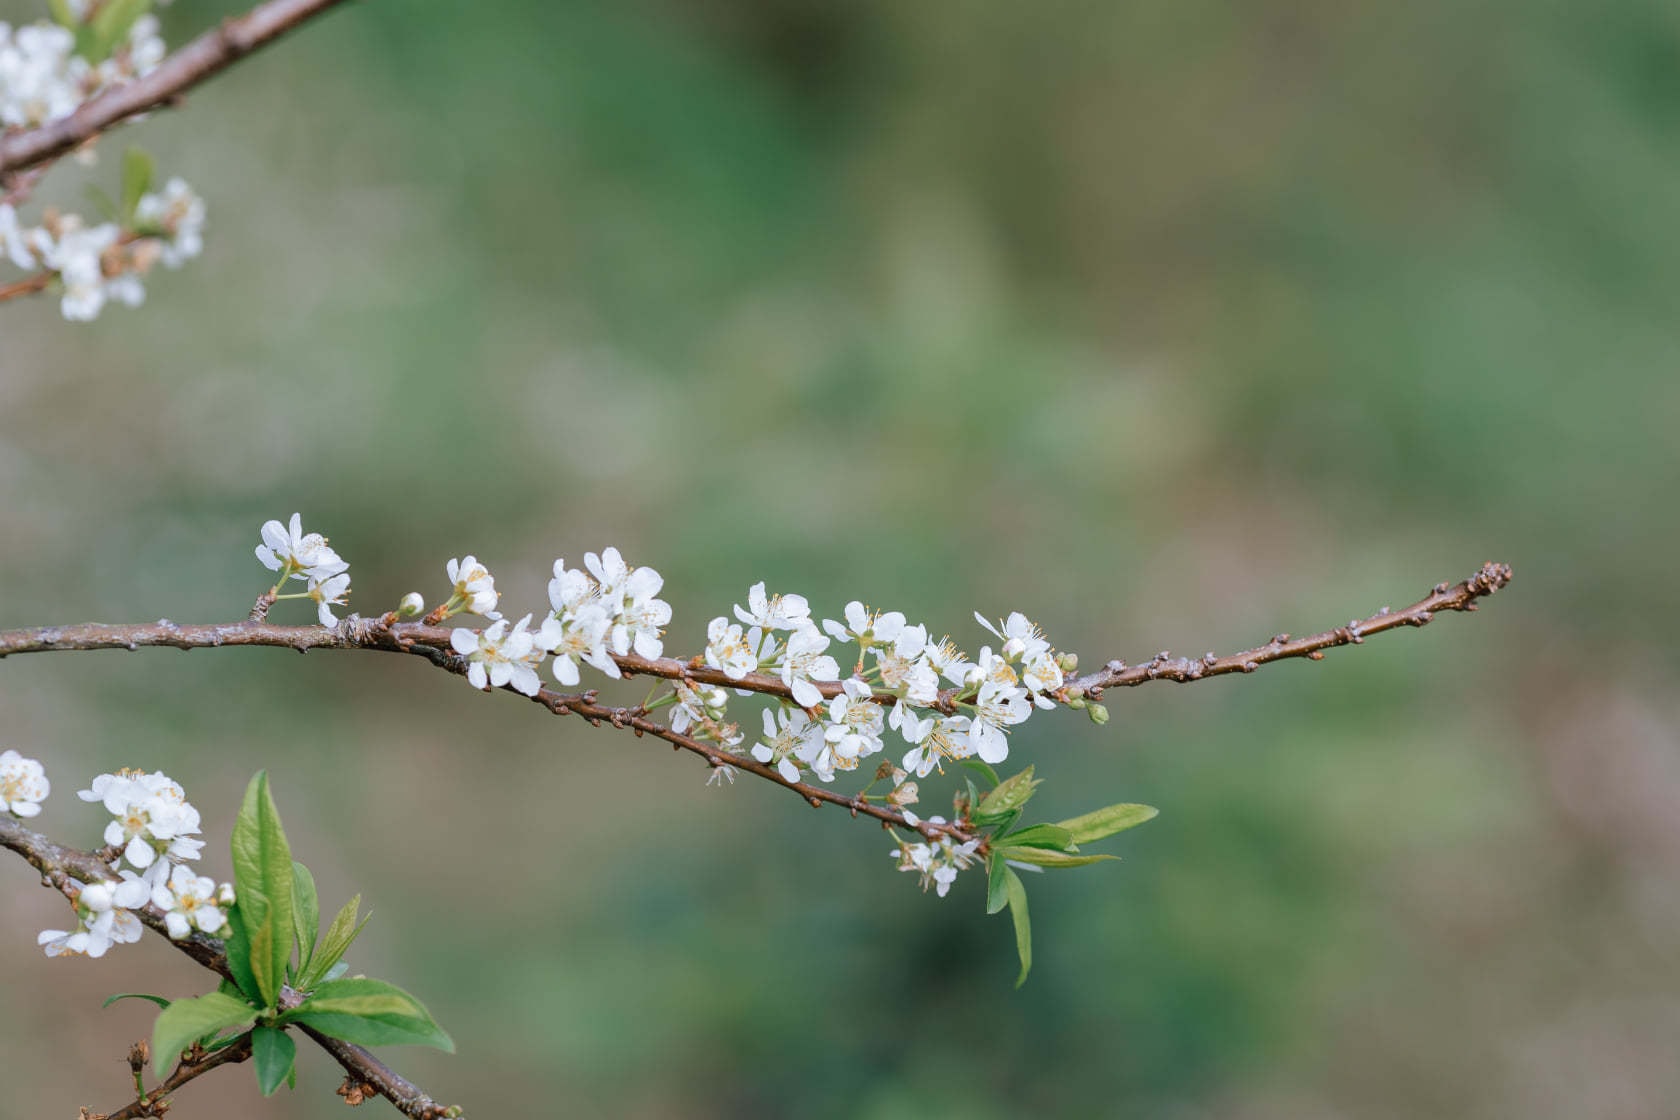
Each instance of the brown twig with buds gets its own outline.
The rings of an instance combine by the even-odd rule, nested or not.
[[[1366,637],[1403,626],[1422,627],[1442,611],[1477,611],[1477,600],[1493,594],[1510,582],[1513,572],[1508,564],[1487,562],[1472,576],[1456,584],[1438,583],[1427,597],[1397,612],[1385,607],[1369,617],[1350,621],[1347,625],[1302,638],[1293,638],[1287,633],[1277,634],[1267,644],[1220,658],[1211,652],[1198,659],[1174,658],[1164,650],[1143,663],[1129,666],[1123,661],[1110,661],[1100,670],[1069,683],[1064,690],[1068,695],[1099,698],[1105,689],[1163,680],[1185,683],[1228,674],[1253,672],[1264,664],[1291,658],[1323,659],[1323,650],[1337,646],[1362,643]]]

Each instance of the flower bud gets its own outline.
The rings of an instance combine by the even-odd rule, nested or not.
[[[1088,702],[1082,694],[1075,694],[1070,696],[1067,705],[1070,709],[1077,710],[1086,710],[1088,707]]]
[[[1106,724],[1109,719],[1109,714],[1105,705],[1098,703],[1089,703],[1086,709],[1088,716],[1093,723],[1100,726]]]
[[[420,615],[425,609],[424,598],[417,592],[410,592],[403,596],[398,606],[397,613],[401,618],[411,618]]]
[[[1078,657],[1076,653],[1070,652],[1062,652],[1057,655],[1057,664],[1065,674],[1071,675],[1077,672],[1078,664]]]

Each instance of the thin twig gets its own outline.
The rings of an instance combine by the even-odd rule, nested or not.
[[[168,1077],[144,1096],[109,1114],[102,1114],[105,1120],[136,1120],[144,1118],[165,1116],[171,1105],[167,1096],[196,1078],[224,1065],[243,1062],[250,1058],[252,1053],[251,1035],[247,1033],[235,1041],[219,1049],[204,1053],[197,1061],[184,1057]]]
[[[33,129],[0,137],[0,180],[62,154],[125,119],[172,102],[187,91],[300,24],[343,1],[339,0],[267,0],[242,16],[228,20],[178,49],[147,75],[111,88],[81,105],[73,113]]]
[[[18,853],[41,873],[43,882],[73,900],[77,889],[70,880],[74,879],[84,884],[116,878],[107,863],[96,853],[65,846],[27,828],[9,816],[0,813],[0,846]],[[363,1048],[301,1028],[333,1056],[348,1075],[373,1086],[407,1116],[417,1120],[438,1120],[450,1114],[450,1107],[439,1104]],[[195,932],[180,941],[169,937],[162,912],[150,904],[134,912],[141,922],[205,968],[228,980],[234,979],[220,940]]]
[[[1422,627],[1441,611],[1477,611],[1477,599],[1493,594],[1512,580],[1510,565],[1489,562],[1474,575],[1454,585],[1438,583],[1427,597],[1398,612],[1383,608],[1367,618],[1351,620],[1347,625],[1303,638],[1292,639],[1288,633],[1279,634],[1264,645],[1220,658],[1211,652],[1198,659],[1174,658],[1164,650],[1142,664],[1129,666],[1123,661],[1109,661],[1101,670],[1071,682],[1063,690],[1070,696],[1082,693],[1095,699],[1107,688],[1133,686],[1160,679],[1186,683],[1227,674],[1253,672],[1262,665],[1290,658],[1322,659],[1325,648],[1362,643],[1366,637],[1403,626]]]
[[[57,274],[53,271],[45,271],[18,281],[0,286],[0,302],[6,301],[38,293],[46,289]]]

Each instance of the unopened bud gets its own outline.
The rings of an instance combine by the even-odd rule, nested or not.
[[[1062,652],[1057,655],[1057,663],[1065,675],[1077,672],[1078,664],[1078,657],[1076,653],[1070,652]]]
[[[411,618],[420,615],[425,609],[424,598],[417,592],[410,592],[403,596],[398,606],[397,613],[401,618]]]
[[[1070,709],[1077,710],[1086,710],[1088,707],[1088,702],[1082,694],[1075,694],[1070,696],[1067,705]]]
[[[1089,703],[1086,709],[1088,716],[1093,723],[1100,726],[1106,724],[1109,719],[1108,709],[1102,703]]]

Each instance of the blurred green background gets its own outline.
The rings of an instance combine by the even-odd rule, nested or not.
[[[1665,3],[1176,4],[725,0],[463,4],[411,0],[350,5],[105,145],[94,179],[114,179],[121,144],[140,141],[210,202],[206,257],[152,282],[147,307],[69,326],[46,299],[0,307],[0,624],[240,617],[265,582],[252,553],[261,521],[299,510],[354,564],[354,605],[371,614],[413,588],[438,598],[445,559],[471,551],[491,565],[513,613],[542,607],[549,564],[611,543],[665,574],[672,653],[697,652],[707,623],[763,578],[833,616],[854,596],[981,644],[969,612],[1024,610],[1087,662],[1244,646],[1334,625],[1503,559],[1518,579],[1484,611],[1240,679],[1111,693],[1112,724],[1042,715],[1016,736],[1009,761],[1037,764],[1050,818],[1125,799],[1157,804],[1162,817],[1114,843],[1124,863],[1032,882],[1038,963],[1018,993],[1007,921],[986,918],[977,875],[940,901],[892,870],[882,833],[747,778],[719,791],[691,757],[482,694],[407,659],[247,651],[13,658],[0,667],[1,744],[44,759],[57,788],[41,827],[91,844],[101,815],[73,797],[93,773],[123,765],[167,768],[203,810],[215,875],[243,783],[267,766],[295,845],[331,906],[359,889],[376,914],[352,964],[419,993],[461,1051],[390,1050],[393,1065],[471,1114],[669,1117],[1660,1118],[1680,1100],[1680,706],[1675,701],[1680,388],[1680,15]],[[58,1117],[122,1102],[125,1044],[148,1030],[144,1005],[97,1006],[111,990],[199,991],[202,973],[154,939],[93,962],[39,960],[33,935],[65,911],[13,860],[0,925],[7,1115]],[[308,1052],[299,1090],[259,1104],[242,1069],[183,1094],[172,1116],[336,1117],[335,1067]],[[163,14],[173,43],[236,9],[182,0]],[[40,197],[79,198],[76,170]]]

